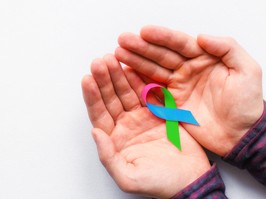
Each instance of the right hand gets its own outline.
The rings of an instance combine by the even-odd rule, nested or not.
[[[158,82],[166,85],[175,98],[179,108],[191,110],[200,126],[195,126],[187,124],[182,124],[187,131],[202,145],[211,151],[222,156],[228,154],[241,138],[259,118],[263,111],[262,80],[262,74],[259,66],[237,42],[229,38],[214,37],[205,35],[198,36],[197,40],[186,34],[161,27],[151,26],[147,26],[142,29],[140,36],[129,33],[122,34],[119,38],[120,47],[116,50],[116,56],[118,60],[131,67],[140,74],[143,79],[150,81]]]

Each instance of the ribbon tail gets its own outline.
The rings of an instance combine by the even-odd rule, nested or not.
[[[168,140],[174,145],[181,151],[181,144],[180,139],[179,126],[178,122],[174,121],[166,121],[166,131]]]

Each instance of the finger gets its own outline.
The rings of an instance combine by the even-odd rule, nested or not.
[[[102,98],[103,101],[108,111],[113,118],[115,120],[116,120],[120,113],[124,111],[122,104],[117,96],[113,87],[112,80],[111,80],[107,66],[104,60],[102,59],[96,59],[92,62],[91,67],[91,71],[100,91]]]
[[[123,63],[131,67],[138,72],[144,74],[144,75],[149,77],[155,81],[159,82],[166,83],[170,81],[170,77],[172,73],[173,72],[169,70],[160,66],[153,62],[143,57],[129,51],[120,47],[118,47],[115,52],[115,55],[118,60]]]
[[[231,38],[219,37],[211,36],[202,34],[198,36],[198,42],[201,47],[207,52],[210,54],[215,56],[221,58],[225,65],[229,68],[234,69],[238,71],[246,71],[247,73],[251,73],[252,71],[256,72],[260,71],[260,67],[259,66],[254,59],[250,57],[250,56],[235,40]]]
[[[131,87],[122,69],[120,64],[113,55],[109,54],[104,57],[104,59],[108,68],[111,79],[112,80],[113,86],[118,97],[124,108],[124,110],[128,111],[136,108],[141,106],[139,99],[137,95]]]
[[[118,40],[118,42],[121,47],[133,52],[150,60],[157,63],[159,65],[166,68],[171,69],[178,69],[186,59],[184,57],[170,49],[155,45],[147,42],[140,37],[131,33],[123,33],[125,34],[121,34]]]
[[[108,135],[100,129],[93,128],[95,129],[92,130],[92,134],[96,144],[99,157],[100,160],[105,167],[108,172],[113,178],[121,189],[126,192],[135,192],[137,189],[134,182],[133,178],[128,176],[134,175],[134,165],[128,162],[116,151],[114,143]]]
[[[167,28],[156,26],[146,26],[142,28],[141,33],[141,37],[146,41],[153,44],[162,46],[170,49],[177,52],[183,56],[189,58],[193,58],[198,56],[202,54],[203,52],[202,50],[197,43],[196,39],[184,33],[172,30]]]
[[[128,67],[125,67],[124,70],[124,72],[129,83],[131,87],[135,92],[139,99],[143,107],[144,105],[145,107],[145,102],[144,104],[143,100],[141,96],[141,93],[145,85],[146,85],[142,80],[135,72],[132,68]]]
[[[113,119],[106,108],[101,96],[99,89],[93,77],[87,75],[83,77],[82,82],[82,86],[83,96],[88,112],[91,121],[93,126],[99,128],[103,129],[105,132],[110,133],[114,126],[114,122]]]
[[[140,76],[140,75],[137,74],[133,69],[129,67],[125,67],[124,70],[124,72],[130,85],[137,95],[141,102],[142,106],[146,106],[146,105],[141,95],[142,91],[145,86],[147,82],[144,82]],[[159,102],[155,95],[148,95],[148,99],[147,100],[151,103],[156,104],[160,103]]]

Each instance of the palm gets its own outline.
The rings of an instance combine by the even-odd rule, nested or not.
[[[122,150],[129,147],[133,145],[141,144],[149,142],[158,141],[162,140],[165,138],[163,121],[156,118],[150,114],[146,107],[141,107],[137,109],[129,112],[124,112],[119,115],[117,121],[115,121],[115,125],[112,130],[110,135],[116,146],[117,150]]]
[[[201,48],[195,39],[185,34],[158,27],[148,27],[143,29],[140,37],[129,33],[121,35],[119,41],[121,48],[116,49],[116,55],[118,60],[130,66],[140,73],[145,81],[155,81],[165,84],[176,99],[177,105],[181,108],[191,110],[200,124],[200,127],[184,124],[185,129],[200,143],[211,151],[221,155],[225,155],[258,118],[261,113],[263,108],[262,97],[260,85],[260,79],[258,74],[255,74],[258,68],[257,64],[253,60],[249,59],[243,50],[235,49],[230,51],[232,55],[228,54],[224,47],[218,46],[207,49],[212,53],[216,54],[215,57]],[[242,61],[232,59],[235,50],[239,50]],[[250,84],[248,90],[248,94],[246,94],[246,84]],[[250,71],[245,68],[252,68]]]
[[[192,75],[183,71],[183,75],[181,77],[179,70],[184,70],[183,67],[173,72],[172,82],[167,85],[169,89],[175,97],[176,101],[180,106],[180,108],[191,110],[198,121],[200,125],[200,128],[190,125],[184,124],[184,126],[202,145],[207,146],[212,151],[219,153],[221,148],[227,148],[228,143],[226,141],[230,135],[232,138],[238,132],[247,128],[243,127],[246,118],[241,117],[244,111],[245,107],[238,106],[234,103],[237,99],[240,105],[241,103],[238,95],[241,94],[245,91],[245,88],[235,88],[235,85],[241,84],[240,80],[235,78],[235,74],[229,74],[228,68],[222,63],[211,56],[207,56],[203,54],[204,59],[197,57],[196,59],[192,59],[184,63],[185,68],[190,68],[190,62],[198,66],[203,66],[196,71],[201,75],[195,75],[192,79]],[[177,87],[182,81],[182,88]],[[179,76],[175,74],[179,72]],[[208,143],[216,143],[212,145]]]
[[[188,172],[186,168],[189,163],[195,165],[206,159],[205,155],[198,144],[187,135],[183,136],[186,140],[187,147],[184,147],[183,153],[181,153],[165,138],[165,126],[164,122],[152,116],[145,106],[130,112],[125,112],[117,121],[111,133],[111,137],[117,151],[119,151],[119,155],[127,162],[126,176],[134,180],[137,184],[146,185],[146,190],[140,193],[145,194],[150,196],[165,197],[169,198],[183,188],[193,180],[186,179],[181,182],[178,180],[183,176],[180,174]],[[160,179],[165,179],[166,181],[162,184],[153,184]],[[194,159],[190,157],[194,155]],[[137,174],[138,179],[135,178]]]
[[[205,154],[199,145],[181,126],[180,131],[183,146],[183,150],[181,154],[166,138],[165,131],[165,123],[151,114],[147,107],[142,106],[139,95],[144,83],[133,73],[129,71],[126,79],[117,61],[116,66],[112,65],[109,57],[105,62],[101,60],[92,65],[92,69],[93,77],[83,80],[83,89],[84,97],[93,126],[102,130],[94,129],[104,137],[100,141],[96,138],[100,158],[107,169],[121,188],[131,192],[136,192],[158,197],[171,197],[180,190],[193,181],[209,169],[209,164]],[[185,178],[180,182],[181,173],[192,173]],[[187,168],[188,164],[197,166],[197,168]],[[159,181],[162,179],[161,183],[153,183]],[[141,185],[146,184],[145,188]]]

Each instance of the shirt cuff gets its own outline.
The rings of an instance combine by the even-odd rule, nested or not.
[[[170,199],[187,199],[187,198],[191,199],[195,199],[208,198],[206,197],[213,198],[218,198],[220,199],[227,198],[224,193],[225,191],[225,186],[217,168],[216,164],[213,164],[210,170],[208,171],[199,178],[182,190]]]

